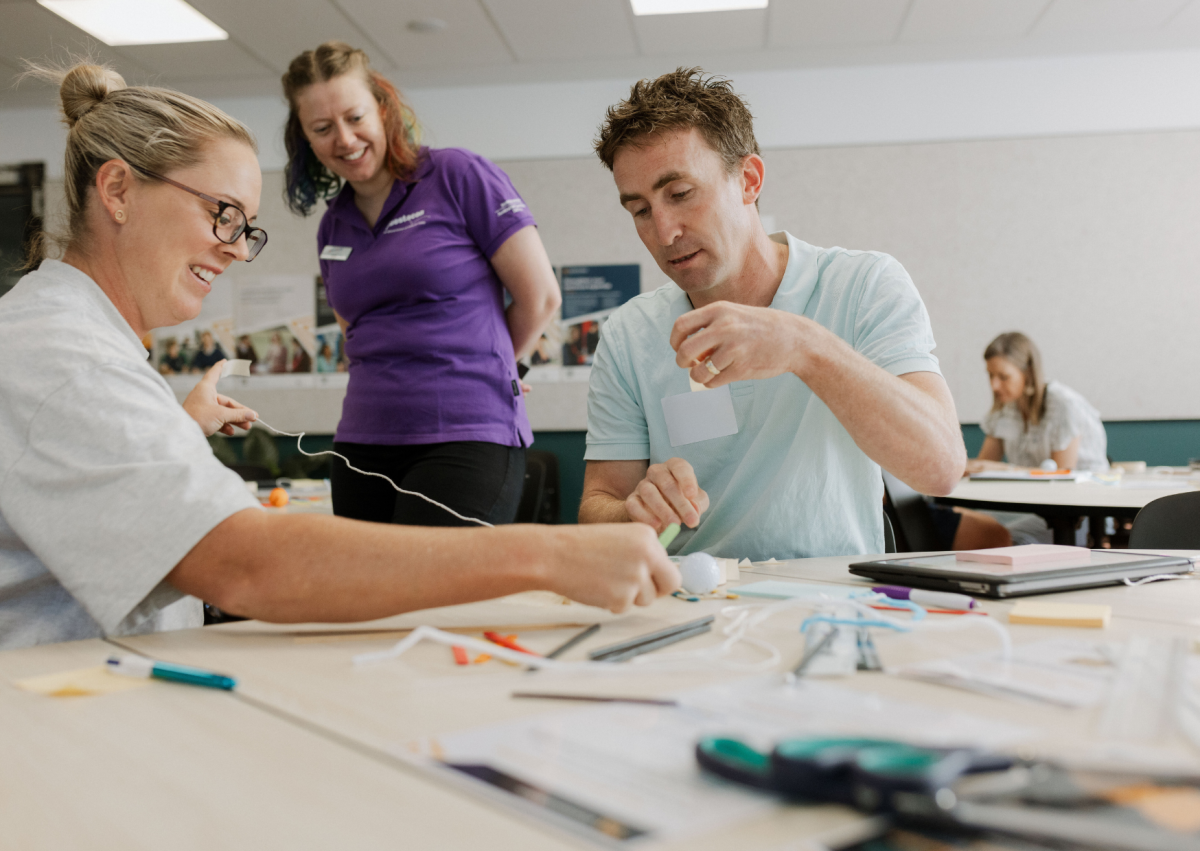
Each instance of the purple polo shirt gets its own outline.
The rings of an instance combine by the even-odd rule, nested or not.
[[[330,304],[348,324],[345,346],[349,362],[349,385],[335,439],[348,442],[395,445],[479,440],[507,446],[530,446],[533,440],[520,389],[512,343],[505,321],[502,284],[488,260],[515,231],[536,223],[505,173],[489,161],[464,149],[425,149],[413,184],[396,181],[375,227],[371,229],[354,203],[354,190],[347,184],[329,205],[318,229],[319,252],[331,245],[351,249],[347,260],[320,260]]]

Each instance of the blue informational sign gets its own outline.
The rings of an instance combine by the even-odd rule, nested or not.
[[[640,267],[637,263],[622,265],[563,266],[561,270],[562,304],[562,319],[569,324],[572,319],[615,309],[640,293]]]

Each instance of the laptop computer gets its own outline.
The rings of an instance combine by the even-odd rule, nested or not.
[[[1076,559],[1049,564],[1020,567],[972,562],[960,562],[953,553],[891,558],[853,564],[849,568],[850,572],[882,583],[1000,598],[1057,592],[1122,583],[1127,578],[1132,580],[1160,574],[1185,574],[1192,571],[1193,563],[1185,556],[1152,555],[1109,550],[1090,550]]]

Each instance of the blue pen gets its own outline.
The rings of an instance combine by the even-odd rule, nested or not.
[[[142,657],[132,656],[114,657],[107,659],[108,670],[113,673],[132,677],[153,678],[217,689],[230,690],[235,688],[237,682],[234,678],[196,668],[155,661]]]

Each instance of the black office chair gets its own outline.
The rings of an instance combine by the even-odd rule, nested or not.
[[[882,471],[885,493],[884,511],[894,527],[896,552],[925,552],[943,550],[929,508],[924,497],[887,471]]]
[[[551,452],[535,450],[528,450],[526,454],[526,471],[524,485],[514,523],[526,523],[557,524],[561,522],[561,508],[558,457]]]
[[[1165,549],[1200,549],[1200,491],[1166,496],[1152,501],[1143,507],[1135,518],[1128,545],[1130,549],[1144,548]]]

